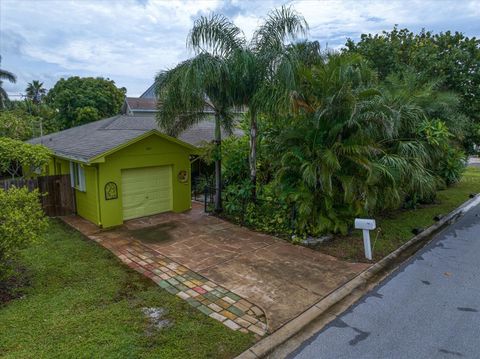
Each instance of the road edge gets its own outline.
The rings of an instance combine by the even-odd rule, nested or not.
[[[314,304],[308,309],[285,324],[267,337],[263,338],[234,359],[255,359],[262,358],[278,346],[285,342],[299,332],[309,324],[318,318],[334,305],[338,303],[359,288],[366,285],[368,281],[391,264],[398,257],[412,246],[431,236],[447,224],[451,224],[455,222],[465,213],[480,203],[480,194],[478,194],[462,204],[447,215],[443,217],[437,222],[412,238],[394,251],[371,266],[343,285],[339,287],[321,300]]]

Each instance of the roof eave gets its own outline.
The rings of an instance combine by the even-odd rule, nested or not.
[[[70,161],[81,163],[89,165],[90,164],[90,160],[89,162],[88,159],[73,155],[69,154],[66,154],[58,151],[52,150],[53,152],[53,156],[58,158]]]

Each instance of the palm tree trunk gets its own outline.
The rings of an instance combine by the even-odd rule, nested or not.
[[[257,171],[256,165],[257,149],[257,116],[256,111],[252,109],[250,115],[250,151],[249,158],[250,172],[250,176],[252,187],[252,199],[256,201],[256,193]]]
[[[221,145],[221,136],[220,119],[218,113],[215,116],[215,144],[216,148],[215,171],[215,195],[214,200],[215,212],[222,212],[221,187]]]

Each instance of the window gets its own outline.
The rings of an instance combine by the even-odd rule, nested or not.
[[[70,162],[70,170],[71,186],[75,188],[80,191],[84,192],[86,191],[85,180],[85,175],[83,166],[81,164],[74,162]]]

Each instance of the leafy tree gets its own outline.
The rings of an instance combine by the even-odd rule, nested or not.
[[[428,31],[421,31],[418,35],[406,29],[400,29],[396,27],[390,32],[384,32],[380,34],[363,34],[359,43],[349,39],[346,44],[347,51],[361,54],[368,60],[378,72],[381,79],[386,79],[389,75],[403,73],[406,68],[411,68],[421,81],[439,81],[440,88],[456,92],[460,96],[462,112],[473,122],[468,123],[471,128],[480,122],[480,40],[475,38],[469,38],[458,32],[453,33],[449,31],[444,33],[434,34]],[[480,137],[475,140],[480,142]],[[470,133],[475,131],[469,130]]]
[[[8,95],[2,86],[3,80],[6,80],[10,82],[15,83],[16,81],[16,76],[12,73],[6,70],[4,70],[0,68],[0,109],[3,109],[8,101]],[[0,57],[0,65],[1,63],[1,55]]]
[[[34,117],[32,116],[17,110],[15,111],[10,110],[8,111],[0,111],[0,137],[7,137],[20,140],[26,140],[32,138],[33,132],[33,125],[36,121]]]
[[[85,106],[78,109],[77,108],[76,115],[76,122],[80,124],[82,124],[92,122],[97,120],[101,118],[101,117],[98,110],[94,107],[89,106]]]
[[[8,173],[13,178],[18,177],[22,175],[22,170],[26,173],[31,173],[38,169],[42,169],[47,165],[51,155],[51,150],[42,145],[36,145],[23,142],[19,140],[4,137],[0,137],[0,173]]]
[[[6,191],[0,188],[0,281],[8,277],[9,269],[12,260],[19,250],[34,242],[38,241],[47,228],[48,223],[45,217],[40,204],[39,199],[40,194],[37,190],[29,192],[27,188],[19,188],[13,187]]]
[[[39,80],[35,80],[28,84],[28,85],[25,91],[26,91],[26,95],[27,99],[31,100],[34,104],[39,104],[42,100],[43,98],[46,94],[46,90],[43,86],[43,82],[37,81]]]
[[[265,107],[278,105],[278,101],[273,102],[271,97],[265,96],[266,88],[271,89],[275,86],[266,86],[270,82],[280,83],[284,88],[286,84],[291,86],[293,81],[294,53],[286,51],[288,47],[285,43],[289,40],[294,40],[300,35],[304,35],[308,27],[303,17],[287,6],[269,13],[263,24],[258,28],[249,43],[245,38],[241,30],[224,16],[217,14],[197,19],[186,43],[198,53],[208,53],[222,61],[229,62],[229,66],[232,70],[232,86],[237,104],[248,106],[250,121],[250,153],[249,157],[250,169],[250,175],[254,198],[257,178],[257,145],[258,127],[257,118],[260,111]]]
[[[36,104],[30,100],[26,99],[22,101],[11,101],[8,105],[7,109],[0,111],[0,136],[8,137],[21,140],[25,140],[58,131],[59,127],[56,121],[56,112],[50,107],[44,103]]]
[[[48,93],[45,98],[46,103],[58,111],[57,120],[61,124],[61,128],[68,128],[97,120],[118,114],[124,101],[126,90],[125,88],[117,88],[112,80],[101,78],[93,78],[89,77],[83,78],[75,76],[65,79],[60,79]]]

